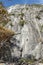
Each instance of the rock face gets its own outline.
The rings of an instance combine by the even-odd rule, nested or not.
[[[43,45],[41,40],[40,42],[40,38],[43,38],[43,5],[14,5],[16,6],[12,6],[7,9],[7,10],[10,15],[10,17],[8,17],[12,20],[10,21],[9,22],[5,27],[6,27],[18,33],[22,33],[14,36],[13,37],[10,41],[12,41],[10,42],[14,44],[14,48],[13,46],[12,51],[13,49],[12,53],[12,57],[17,57],[18,58],[22,57],[25,58],[29,58],[30,56],[34,56],[35,59],[41,59],[39,58],[43,59]]]

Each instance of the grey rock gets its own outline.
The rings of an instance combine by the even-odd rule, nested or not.
[[[7,9],[8,13],[13,14],[9,17],[11,19],[10,23],[8,23],[6,26],[8,28],[16,32],[20,32],[21,34],[16,35],[13,38],[15,38],[16,39],[16,41],[13,40],[12,41],[14,45],[16,43],[16,46],[15,47],[13,47],[13,52],[12,52],[12,56],[14,57],[15,55],[16,57],[20,57],[21,54],[21,57],[23,57],[23,58],[26,56],[26,57],[30,55],[35,57],[35,59],[39,59],[39,58],[42,58],[43,59],[43,44],[42,44],[42,41],[39,40],[40,39],[40,37],[43,38],[43,32],[41,28],[41,26],[43,25],[43,12],[40,12],[41,10],[43,10],[43,5],[41,5],[39,7],[37,5],[31,5],[29,6],[29,5],[15,5],[15,6],[12,6]],[[23,27],[20,26],[19,23],[21,21],[21,16],[24,22],[25,21],[26,23],[24,23]],[[9,24],[12,23],[12,26]],[[22,52],[20,51],[22,49]],[[28,7],[28,10],[27,10]],[[39,18],[41,18],[39,19]],[[18,42],[18,41],[20,41]],[[17,47],[17,46],[19,46]],[[19,47],[19,49],[18,48]],[[24,14],[24,15],[23,15]],[[40,31],[41,31],[41,32]],[[39,41],[38,41],[39,40]]]

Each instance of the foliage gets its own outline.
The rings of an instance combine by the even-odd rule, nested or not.
[[[28,7],[25,9],[28,10]]]
[[[12,22],[11,24],[10,22],[11,28],[13,26]]]
[[[5,44],[1,45],[0,46],[0,59],[2,59],[4,61],[10,61],[11,57],[11,53],[9,45]]]
[[[40,29],[40,32],[43,32],[43,24]]]
[[[32,4],[32,6],[39,7],[43,7],[43,5],[39,4]]]
[[[11,50],[10,45],[12,43],[9,43],[10,38],[15,34],[13,31],[9,30],[8,29],[1,26],[0,27],[0,60],[9,61],[11,60],[11,53],[10,48]]]
[[[26,22],[23,20],[22,19],[19,23],[20,26],[23,26]]]
[[[21,26],[25,26],[23,25],[26,24],[25,20],[23,20],[24,13],[21,11],[20,15],[19,13],[20,19],[19,25]]]
[[[10,19],[9,20],[9,15],[7,11],[3,5],[1,3],[0,5],[0,25],[4,26],[6,26],[4,25],[8,23]]]
[[[21,12],[19,15],[20,17],[20,14],[23,18],[24,14],[24,13]]]
[[[23,62],[25,62],[29,64],[30,62],[30,64],[36,61],[33,60],[35,59],[31,60],[22,58],[18,61],[22,63]]]
[[[38,16],[37,14],[36,19],[40,20],[41,19],[39,15]]]
[[[43,13],[43,10],[41,10],[39,11]]]

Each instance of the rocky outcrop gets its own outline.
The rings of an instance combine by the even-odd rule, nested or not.
[[[12,57],[15,57],[20,58],[21,57],[26,58],[30,58],[30,56],[34,56],[35,59],[43,59],[43,44],[41,40],[40,42],[40,38],[43,38],[43,5],[14,5],[16,6],[12,6],[7,9],[7,10],[10,15],[10,17],[8,17],[12,20],[10,21],[9,22],[5,27],[6,27],[16,32],[21,33],[17,35],[14,35],[12,39],[10,40],[12,44],[14,44],[14,46],[12,48],[13,51],[10,53],[12,53]]]

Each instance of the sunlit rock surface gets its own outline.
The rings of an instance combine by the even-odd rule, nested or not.
[[[35,59],[41,59],[39,58],[43,59],[43,44],[41,40],[40,42],[40,38],[43,38],[43,5],[14,5],[16,6],[12,6],[7,9],[7,10],[10,15],[10,17],[8,17],[12,20],[4,27],[6,27],[18,33],[22,33],[21,34],[15,35],[13,37],[10,41],[14,44],[16,45],[11,49],[13,49],[12,56],[15,57],[20,58],[18,57],[29,58],[29,56],[32,56],[30,55],[34,56]],[[14,39],[15,39],[15,40],[14,41]]]

